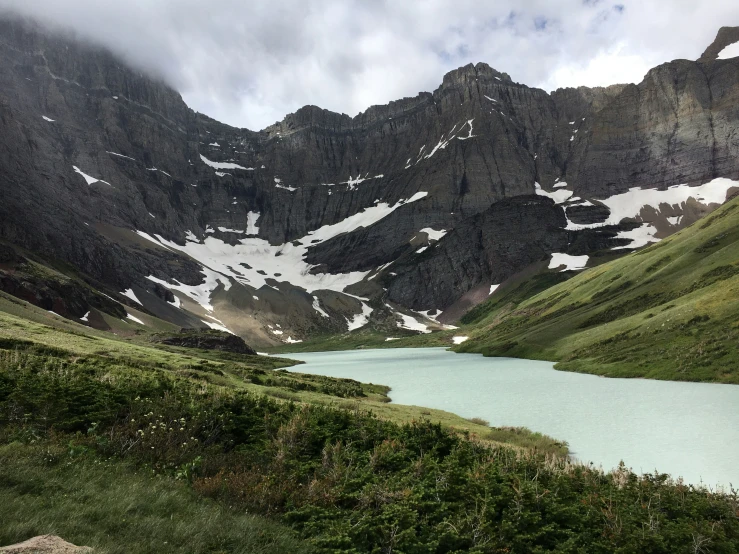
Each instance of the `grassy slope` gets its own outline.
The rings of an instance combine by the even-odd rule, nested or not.
[[[286,401],[331,405],[343,408],[370,410],[383,419],[400,424],[420,419],[428,419],[447,428],[468,432],[480,439],[526,448],[535,445],[539,450],[566,455],[568,450],[565,444],[552,438],[524,430],[492,432],[488,426],[477,424],[447,411],[389,403],[387,393],[389,389],[382,385],[362,384],[354,381],[302,374],[294,369],[288,373],[273,370],[300,364],[294,360],[274,357],[234,355],[222,352],[174,347],[149,342],[146,334],[130,337],[119,337],[83,326],[4,294],[0,292],[0,350],[34,345],[59,349],[71,355],[101,357],[112,363],[170,371],[179,376],[207,382],[211,384],[263,394]]]
[[[280,345],[267,349],[267,352],[276,354],[285,353],[330,351],[389,348],[428,347],[447,347],[453,344],[452,337],[457,334],[456,330],[440,331],[427,334],[404,334],[400,332],[390,335],[398,340],[387,341],[389,334],[370,328],[365,328],[337,335],[318,336],[298,343]]]
[[[363,413],[273,401],[174,375],[171,370],[111,362],[94,356],[66,357],[48,347],[20,348],[0,352],[0,464],[0,539],[14,541],[39,532],[55,532],[77,543],[99,545],[98,551],[187,552],[300,551],[289,531],[246,514],[267,514],[286,524],[320,552],[650,552],[661,554],[690,551],[684,547],[697,538],[717,552],[735,553],[739,532],[737,493],[715,494],[670,482],[666,475],[636,476],[622,467],[610,475],[557,458],[481,445],[424,421],[400,427]]]
[[[101,552],[152,552],[166,550],[196,552],[307,552],[288,528],[264,519],[229,510],[193,493],[190,488],[169,478],[153,475],[114,459],[103,460],[84,453],[75,454],[72,443],[28,437],[24,444],[6,442],[0,430],[0,545],[22,541],[34,535],[52,533],[78,544],[91,545]],[[489,428],[485,422],[471,422],[448,412],[387,403],[387,387],[286,371],[278,368],[296,363],[292,360],[172,347],[149,343],[146,335],[123,338],[77,324],[3,294],[0,298],[0,365],[22,359],[27,354],[78,366],[84,374],[86,367],[104,367],[105,379],[126,382],[157,375],[192,381],[213,386],[265,394],[278,400],[327,405],[354,411],[373,410],[381,419],[402,423],[425,418],[448,428],[468,432],[477,440],[562,455],[567,453],[566,445],[527,430]]]
[[[666,476],[639,478],[622,471],[607,476],[544,454],[563,450],[548,438],[513,429],[489,429],[484,421],[467,421],[448,413],[384,403],[386,387],[277,370],[292,361],[153,345],[144,333],[124,338],[89,329],[4,296],[0,300],[0,401],[7,426],[0,426],[0,543],[16,542],[40,533],[56,533],[75,543],[95,546],[98,552],[307,552],[287,525],[322,551],[347,551],[361,542],[360,551],[464,551],[493,540],[497,551],[541,552],[559,544],[562,551],[673,552],[692,537],[704,538],[722,552],[734,552],[736,495],[711,495],[665,481]],[[476,439],[537,447],[538,454],[476,444],[423,421],[403,428],[381,420],[398,422],[421,418],[471,432]],[[279,517],[282,525],[247,514],[247,510]],[[271,401],[242,391],[267,394],[279,400],[294,400],[306,405]],[[345,410],[326,409],[309,404],[332,404]],[[375,411],[380,420],[363,413],[365,407]],[[645,519],[656,523],[647,536]],[[653,501],[666,509],[649,512]]]
[[[93,547],[97,553],[120,554],[135,552],[140,554],[184,551],[192,553],[218,552],[278,554],[289,552],[301,553],[311,551],[285,526],[254,516],[245,515],[198,496],[186,483],[134,468],[123,461],[110,460],[104,461],[85,454],[70,457],[68,450],[57,445],[27,446],[15,443],[0,447],[0,523],[0,545],[13,544],[41,534],[56,534],[73,543]]]
[[[608,376],[739,383],[739,198],[735,198],[705,219],[650,247],[586,271],[573,278],[527,298],[489,301],[467,317],[473,328],[463,330],[471,339],[454,349],[458,351],[559,361],[557,369],[585,372]]]

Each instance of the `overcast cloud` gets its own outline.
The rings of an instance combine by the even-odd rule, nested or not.
[[[713,39],[720,25],[739,25],[739,2],[735,0],[364,0],[0,0],[0,7],[39,19],[46,24],[74,29],[81,37],[106,45],[134,65],[159,74],[182,94],[190,107],[233,125],[261,129],[308,103],[353,115],[373,105],[435,89],[447,71],[468,63],[484,61],[520,82],[550,90],[563,86],[606,85],[618,82],[639,82],[649,68],[676,58],[696,59]]]

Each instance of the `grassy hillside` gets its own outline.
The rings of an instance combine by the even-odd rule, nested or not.
[[[425,419],[402,425],[379,418],[371,412],[313,403],[288,402],[171,369],[91,355],[73,355],[47,346],[18,344],[0,352],[0,541],[8,544],[41,533],[54,533],[81,545],[94,545],[98,552],[482,552],[691,552],[688,545],[710,543],[715,552],[735,553],[739,538],[737,492],[714,493],[670,481],[666,475],[636,476],[623,467],[610,474],[570,463],[567,459],[478,441]],[[220,369],[235,378],[237,365]]]
[[[91,329],[4,295],[0,300],[0,544],[14,543],[47,532],[103,552],[490,552],[680,552],[694,540],[707,541],[719,552],[735,553],[739,537],[737,493],[714,493],[671,482],[666,475],[636,476],[623,467],[609,475],[566,459],[566,446],[526,430],[489,428],[485,421],[463,419],[445,412],[387,403],[387,387],[284,370],[289,360],[159,344],[140,325],[125,337]]]
[[[0,292],[0,354],[11,352],[25,352],[54,359],[87,361],[115,371],[141,370],[206,384],[268,396],[282,401],[318,404],[350,409],[370,410],[382,419],[397,423],[405,423],[418,419],[427,419],[452,430],[469,433],[477,438],[527,448],[535,443],[539,450],[563,455],[567,453],[566,445],[554,439],[524,430],[494,430],[446,411],[389,403],[388,387],[380,384],[365,384],[352,380],[302,374],[295,370],[287,371],[283,368],[301,364],[294,360],[275,357],[242,355],[219,351],[177,347],[159,343],[162,333],[150,333],[142,326],[119,321],[119,325],[128,325],[137,332],[121,336],[89,328],[36,307]]]
[[[557,369],[592,373],[608,376],[739,383],[739,198],[735,198],[705,219],[650,247],[583,272],[571,279],[534,294],[509,294],[481,305],[462,320],[470,326],[457,332],[471,337],[454,350],[489,355],[555,360]]]
[[[0,445],[0,546],[16,543],[41,534],[56,534],[71,542],[93,547],[96,553],[119,554],[158,554],[163,552],[264,554],[305,553],[313,551],[290,528],[260,516],[243,514],[198,496],[186,481],[171,479],[160,473],[142,471],[129,462],[114,458],[102,459],[82,446],[45,441],[35,444],[12,443]]]

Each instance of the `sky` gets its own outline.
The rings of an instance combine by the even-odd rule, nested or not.
[[[373,105],[437,89],[445,73],[468,63],[484,62],[510,75],[513,80],[550,91],[565,86],[593,86],[640,81],[650,68],[677,58],[697,59],[722,25],[739,25],[739,2],[731,0],[401,0],[0,0],[0,11],[11,11],[35,18],[50,27],[73,30],[80,38],[106,46],[134,66],[159,76],[180,92],[190,107],[226,123],[259,131],[308,103],[353,116]]]

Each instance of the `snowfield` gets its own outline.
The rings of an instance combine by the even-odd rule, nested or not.
[[[334,224],[324,226],[309,233],[300,239],[279,245],[272,245],[266,240],[254,237],[245,237],[232,246],[213,236],[206,236],[201,242],[190,230],[186,234],[186,243],[181,245],[157,235],[136,231],[138,235],[160,246],[186,254],[201,264],[205,282],[195,286],[187,285],[173,280],[169,282],[152,275],[148,279],[169,289],[183,294],[199,304],[208,312],[214,311],[209,299],[220,285],[226,290],[235,282],[257,289],[268,285],[267,280],[273,279],[278,282],[287,282],[310,293],[319,290],[330,290],[341,292],[348,286],[362,280],[370,271],[362,271],[334,274],[327,273],[311,274],[312,265],[304,261],[310,246],[375,223],[386,217],[400,207],[425,198],[428,192],[418,192],[406,200],[401,200],[393,205],[381,202]],[[256,216],[253,220],[253,228],[246,231],[255,230],[259,214],[252,211]],[[365,325],[359,319],[349,325]],[[208,226],[206,233],[212,229]]]
[[[550,269],[555,269],[563,265],[566,267],[560,271],[581,270],[585,268],[589,258],[587,255],[579,256],[574,256],[563,253],[553,253],[548,267]]]
[[[207,165],[215,169],[238,169],[250,171],[254,171],[254,168],[247,168],[235,163],[225,162],[215,162],[208,159],[204,155],[200,154],[201,160]]]
[[[563,190],[556,190],[552,192],[545,191],[538,182],[534,183],[535,189],[535,193],[538,195],[547,197],[553,200],[557,204],[561,204],[569,199],[573,195],[572,191],[561,189]],[[566,186],[566,183],[562,182],[554,186],[557,187],[561,187]]]

